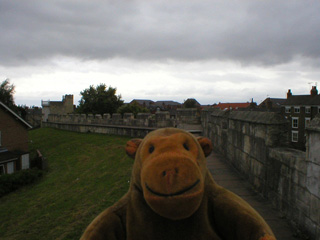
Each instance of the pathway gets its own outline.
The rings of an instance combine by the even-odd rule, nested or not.
[[[222,160],[224,157],[214,152],[207,158],[207,165],[215,180],[218,184],[233,192],[238,195],[245,200],[263,216],[266,221],[269,225],[273,231],[275,235],[278,240],[303,240],[294,235],[296,231],[290,227],[286,219],[281,218],[278,211],[274,209],[269,201],[265,199],[255,192],[253,191],[252,186],[237,173],[235,169]]]

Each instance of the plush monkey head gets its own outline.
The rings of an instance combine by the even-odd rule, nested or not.
[[[196,138],[191,134],[183,130],[172,128],[165,128],[151,132],[143,139],[134,139],[129,141],[126,147],[126,151],[129,156],[136,160],[133,167],[132,184],[141,191],[146,202],[152,210],[163,217],[175,220],[187,218],[193,214],[199,207],[203,198],[204,190],[204,183],[207,170],[205,157],[211,153],[212,149],[211,140],[201,137]]]

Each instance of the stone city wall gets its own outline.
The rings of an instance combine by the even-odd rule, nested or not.
[[[171,118],[169,112],[158,112],[154,114],[148,113],[138,113],[136,117],[131,113],[126,113],[123,115],[116,113],[111,115],[107,114],[99,115],[87,114],[49,114],[47,121],[43,122],[42,126],[61,128],[68,130],[86,132],[86,131],[102,133],[109,133],[123,135],[133,136],[130,129],[134,129],[135,134],[136,132],[141,131],[138,135],[144,137],[145,134],[154,129],[166,127],[178,127],[198,134],[202,132],[200,117],[199,112],[195,109],[192,108],[188,109],[177,109],[176,118]]]
[[[177,120],[179,123],[190,124],[194,125],[201,124],[201,117],[198,109],[196,108],[179,108],[181,109],[177,109],[177,114],[176,116]]]
[[[306,135],[306,152],[307,156],[306,163],[306,187],[310,198],[308,204],[310,208],[306,210],[308,210],[308,216],[306,219],[306,224],[310,224],[310,231],[315,228],[316,228],[315,234],[318,240],[320,239],[320,116],[318,113],[317,117],[312,120],[309,125],[306,129],[307,134]]]
[[[82,132],[89,132],[109,134],[122,135],[134,137],[143,137],[149,132],[153,130],[158,128],[169,127],[176,127],[176,120],[170,118],[170,114],[167,112],[160,112],[155,114],[143,113],[138,113],[136,119],[132,113],[124,113],[123,118],[121,114],[112,114],[114,115],[106,114],[101,115],[99,114],[94,115],[92,114],[70,114],[64,115],[50,114],[48,117],[48,121],[42,123],[42,126],[47,127],[52,127],[66,130]]]
[[[111,125],[122,126],[145,127],[157,128],[164,127],[174,127],[176,123],[174,119],[170,119],[170,114],[167,112],[160,112],[155,114],[145,113],[138,113],[136,119],[132,113],[125,113],[122,118],[122,115],[117,113],[111,115],[107,114],[99,115],[101,114],[92,115],[94,114],[65,114],[67,115],[50,114],[48,118],[48,122],[66,123],[83,124],[96,124]]]
[[[219,152],[225,156],[227,161],[252,183],[256,190],[271,200],[274,206],[298,229],[309,236],[313,239],[320,239],[320,216],[319,212],[320,202],[320,123],[315,127],[307,129],[307,152],[305,152],[289,148],[288,133],[288,126],[286,120],[276,113],[267,112],[235,111],[208,110],[202,112],[202,117],[203,133],[212,140],[215,150]]]
[[[177,121],[177,127],[182,129],[189,130],[195,130],[202,131],[201,120],[200,110],[199,110],[196,108],[180,108],[182,109],[177,109],[176,119]]]

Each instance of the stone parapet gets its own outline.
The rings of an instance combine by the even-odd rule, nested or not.
[[[171,119],[169,112],[157,112],[156,114],[144,113],[138,113],[136,119],[133,113],[126,113],[122,115],[117,113],[112,114],[112,116],[109,114],[102,114],[104,115],[96,114],[95,115],[91,114],[86,115],[84,114],[71,114],[65,115],[49,114],[47,122],[58,123],[83,124],[111,125],[118,126],[146,127],[156,128],[169,127],[176,127],[176,119]]]
[[[313,239],[320,239],[320,143],[320,116],[313,119],[306,130],[307,148],[306,152],[290,148],[289,141],[288,122],[281,115],[271,112],[237,111],[207,110],[202,112],[201,118],[204,135],[210,138],[213,143],[214,149],[224,155],[226,160],[231,164],[244,176],[250,181],[256,190],[272,201],[274,206],[301,232],[305,233]]]
[[[318,237],[315,239],[320,239],[320,114],[318,114],[310,123],[306,129],[306,142],[307,164],[306,169],[307,167],[306,180],[306,187],[310,194],[310,226],[316,226],[315,236]]]

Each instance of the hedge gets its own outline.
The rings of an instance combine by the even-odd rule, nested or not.
[[[12,174],[8,174],[0,175],[0,197],[1,197],[11,192],[16,190],[21,187],[25,185],[30,184],[34,182],[39,179],[43,175],[43,171],[35,168],[33,169],[28,169],[19,171]]]

